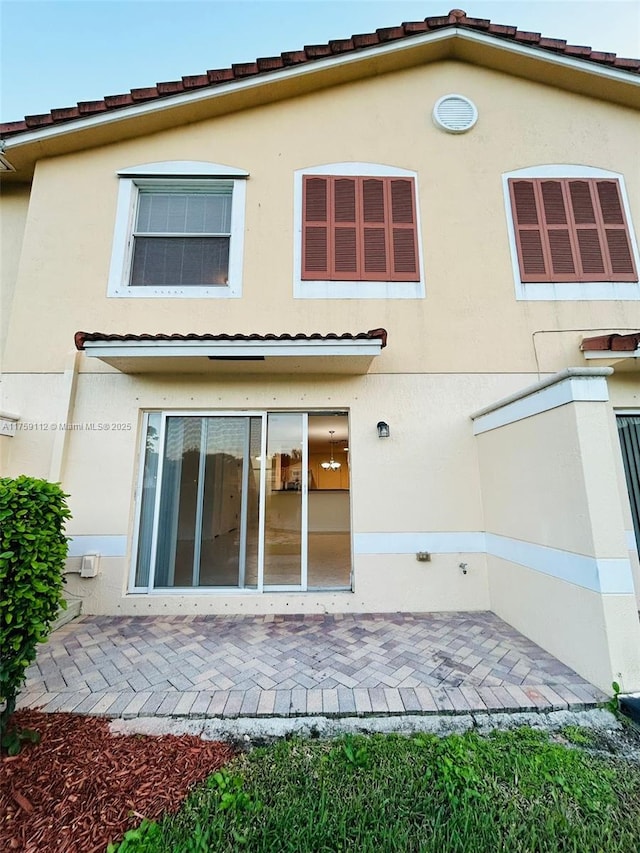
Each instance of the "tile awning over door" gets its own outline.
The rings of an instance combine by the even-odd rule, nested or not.
[[[75,346],[88,357],[97,358],[124,373],[313,373],[358,374],[367,373],[374,357],[380,354],[387,342],[387,331],[380,328],[359,333],[233,334],[195,333],[151,334],[86,332],[80,331],[75,334]]]

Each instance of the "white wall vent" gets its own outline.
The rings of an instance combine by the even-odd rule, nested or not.
[[[432,115],[435,125],[449,133],[463,133],[471,129],[476,123],[478,116],[478,110],[470,99],[458,94],[449,94],[440,98],[435,104]]]

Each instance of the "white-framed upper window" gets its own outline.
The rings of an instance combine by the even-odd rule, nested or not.
[[[526,168],[503,174],[504,200],[517,300],[640,300],[638,249],[622,174],[597,168],[578,165],[546,165]]]
[[[372,298],[376,299],[423,298],[425,293],[418,197],[417,172],[380,164],[348,162],[327,164],[297,170],[294,174],[294,298]]]
[[[247,172],[223,165],[203,162],[173,161],[130,167],[117,172],[120,182],[108,290],[108,295],[114,297],[131,297],[228,298],[241,296],[245,202]]]

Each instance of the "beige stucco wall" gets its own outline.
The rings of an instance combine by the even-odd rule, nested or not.
[[[15,185],[3,187],[0,202],[0,373],[2,369],[2,360],[9,327],[13,297],[17,278],[25,225],[28,211],[30,186]],[[0,384],[0,411],[3,407]]]
[[[350,412],[351,526],[355,541],[363,534],[387,534],[392,552],[384,555],[363,551],[354,555],[354,594],[251,597],[251,612],[296,607],[321,609],[325,607],[388,610],[488,609],[489,603],[484,554],[466,553],[463,535],[483,530],[483,516],[476,451],[468,410],[510,393],[525,382],[525,376],[387,375],[316,377],[138,377],[116,374],[80,374],[69,422],[76,424],[131,424],[131,429],[67,431],[62,483],[69,495],[73,517],[67,529],[70,536],[126,536],[127,555],[102,558],[100,577],[93,579],[70,578],[69,590],[85,596],[85,612],[141,611],[166,612],[167,605],[177,611],[196,605],[213,612],[246,612],[248,601],[245,596],[156,596],[149,606],[125,595],[135,518],[134,499],[139,462],[141,412],[148,408],[208,410],[330,409]],[[7,376],[10,402],[24,412],[25,421],[44,419],[43,413],[59,403],[65,378],[61,374],[48,392],[44,377]],[[8,474],[24,472],[47,476],[59,431],[20,431],[13,442]],[[444,553],[434,553],[430,563],[418,563],[414,552],[394,551],[401,533],[429,534],[445,532],[454,534],[453,545]],[[391,425],[391,438],[379,440],[375,426],[383,418]],[[460,571],[460,561],[470,566],[466,576]]]
[[[616,302],[519,302],[515,300],[501,179],[503,172],[540,163],[578,163],[623,172],[635,221],[640,221],[640,178],[635,160],[637,121],[636,112],[460,63],[444,62],[400,72],[129,141],[38,163],[6,365],[7,371],[58,369],[77,329],[120,331],[274,331],[358,330],[385,326],[391,338],[387,355],[373,370],[451,372],[536,371],[537,332],[562,329],[613,328],[631,326],[635,305]],[[216,161],[248,170],[243,296],[242,300],[106,299],[106,293],[118,184],[116,170],[139,163],[179,159]],[[303,167],[341,161],[379,162],[417,171],[427,292],[426,300],[293,300],[292,295],[293,263],[293,171]],[[453,91],[472,97],[479,109],[478,125],[460,137],[437,130],[429,115],[436,98]],[[575,350],[555,354],[541,369],[550,372],[582,358]],[[37,288],[41,310],[34,316],[30,299]],[[45,347],[32,346],[33,339],[48,342]]]
[[[640,636],[637,614],[627,595],[602,595],[574,584],[570,584],[520,565],[492,556],[487,556],[491,607],[493,611],[604,691],[610,694],[612,682],[617,681],[625,693],[640,690],[640,663],[637,652]]]
[[[47,475],[58,469],[73,510],[70,534],[125,536],[127,554],[102,558],[97,579],[69,578],[69,592],[83,596],[86,612],[267,612],[271,610],[443,610],[491,608],[605,689],[621,671],[626,690],[639,687],[629,596],[604,596],[465,548],[466,539],[422,564],[404,550],[354,554],[354,593],[294,595],[126,596],[143,409],[342,409],[350,413],[351,520],[354,537],[383,533],[395,544],[403,533],[495,533],[593,557],[613,559],[627,555],[624,533],[630,522],[616,450],[612,407],[567,406],[474,440],[469,414],[563,367],[585,364],[578,345],[586,334],[639,327],[640,301],[522,302],[515,298],[502,185],[503,172],[540,164],[581,164],[623,173],[635,223],[640,222],[640,175],[637,168],[637,112],[463,63],[444,61],[166,131],[38,162],[28,214],[23,199],[15,200],[16,221],[25,220],[24,248],[14,293],[4,288],[2,305],[13,303],[3,377],[3,406],[34,425],[60,422],[131,424],[131,430],[71,431],[63,456],[59,430],[22,431],[3,444],[5,472]],[[120,168],[163,160],[204,160],[248,170],[242,299],[110,299],[106,296]],[[309,300],[293,298],[294,170],[335,162],[371,162],[416,171],[427,298],[418,300]],[[75,398],[70,397],[69,354],[76,330],[115,332],[355,332],[383,326],[390,342],[366,376],[197,377],[127,376],[82,355]],[[456,136],[438,131],[429,117],[436,99],[454,91],[472,98],[479,109],[479,123],[470,133]],[[613,406],[638,405],[637,373],[611,382]],[[374,428],[380,418],[391,424],[391,439],[379,441]]]
[[[640,630],[633,587],[621,593],[631,572],[625,530],[628,523],[619,476],[620,452],[612,410],[608,402],[582,402],[566,404],[477,435],[486,531],[509,539],[511,550],[523,543],[555,550],[539,550],[523,558],[535,560],[535,567],[490,554],[487,559],[491,609],[602,689],[609,690],[614,679],[624,684],[624,690],[640,689]],[[617,589],[611,593],[608,573],[615,564]],[[591,559],[574,562],[573,554]]]

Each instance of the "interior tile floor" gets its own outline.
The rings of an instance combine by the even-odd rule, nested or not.
[[[489,611],[425,614],[311,614],[307,615],[136,617],[82,616],[53,633],[31,667],[17,706],[117,717],[154,716],[204,717],[405,714],[574,709],[588,708],[607,699],[606,695]]]

